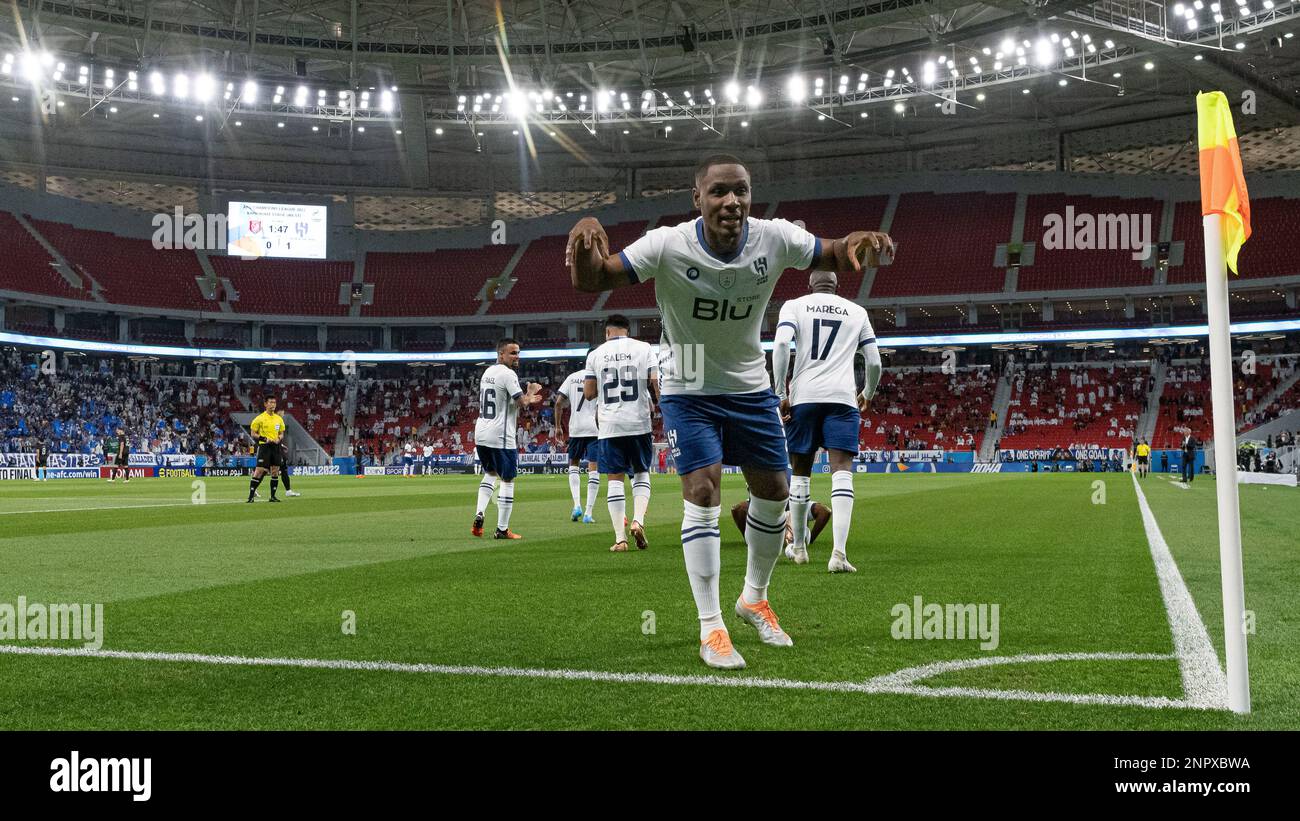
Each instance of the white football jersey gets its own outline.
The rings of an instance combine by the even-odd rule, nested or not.
[[[405,456],[414,457],[416,449],[413,444],[407,443],[404,447]]]
[[[760,340],[761,324],[777,280],[787,268],[808,269],[821,252],[819,240],[810,233],[783,219],[767,220],[748,218],[736,253],[719,258],[706,246],[702,218],[675,226],[655,228],[620,252],[626,269],[634,282],[656,279],[656,299],[662,315],[663,327],[659,355],[664,395],[712,395],[756,392],[770,387]]]
[[[601,439],[650,433],[652,429],[649,381],[658,378],[658,368],[654,351],[648,343],[623,335],[609,340],[592,351],[588,356],[584,378],[597,380],[597,423]]]
[[[569,404],[568,430],[570,438],[598,437],[596,418],[597,400],[586,400],[583,390],[586,370],[579,370],[572,373],[566,378],[559,391],[565,397]]]
[[[876,340],[865,307],[835,294],[810,293],[784,303],[779,313],[778,330],[784,325],[794,331],[795,363],[790,379],[789,398],[791,404],[822,403],[838,403],[856,407],[857,390],[854,371],[854,355],[863,346]]]
[[[475,427],[475,445],[504,449],[516,449],[518,407],[516,400],[522,392],[520,382],[514,370],[503,364],[497,363],[486,369],[481,379],[479,395],[480,408]]]
[[[422,453],[425,458],[429,458],[433,455],[434,449],[432,445],[427,444],[423,446]]]

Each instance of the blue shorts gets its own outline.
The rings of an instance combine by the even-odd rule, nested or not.
[[[407,456],[403,456],[403,465],[410,466],[408,465],[413,465],[414,461],[413,457]]]
[[[580,463],[585,460],[590,462],[597,460],[597,452],[596,443],[600,440],[596,437],[569,437],[567,451],[570,463]]]
[[[653,454],[653,442],[651,433],[601,439],[598,451],[598,469],[601,474],[631,474],[647,472],[651,463]]]
[[[838,403],[804,403],[791,406],[791,419],[786,425],[787,445],[790,453],[812,455],[822,448],[839,450],[857,454],[859,450],[859,435],[861,415],[857,408]]]
[[[503,481],[509,482],[514,480],[518,473],[517,464],[517,450],[493,448],[479,445],[476,449],[479,459],[485,473],[493,473]]]
[[[761,391],[744,394],[693,396],[671,395],[661,397],[660,405],[669,446],[678,474],[684,474],[717,463],[785,472],[789,466],[785,434],[779,414],[779,400],[769,388]]]

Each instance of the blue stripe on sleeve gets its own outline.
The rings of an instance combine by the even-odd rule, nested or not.
[[[635,284],[641,282],[633,266],[627,256],[625,252],[620,251],[619,256],[622,261],[628,276],[631,283]]]
[[[859,341],[859,347],[861,347],[869,344],[873,344],[877,341],[875,337],[871,338],[864,339]]]

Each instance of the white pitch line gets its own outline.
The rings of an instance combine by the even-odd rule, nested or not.
[[[15,515],[72,512],[115,510],[174,507],[202,507],[210,505],[240,503],[239,500],[221,500],[199,504],[191,502],[185,502],[157,504],[85,507],[73,508],[62,508],[38,510],[21,510],[0,512],[0,515]]]
[[[1227,681],[1205,626],[1138,482],[1135,477],[1133,482],[1168,618],[1182,677],[1185,697],[1194,705],[1208,709],[1228,709]]]
[[[956,687],[927,687],[914,684],[920,667],[899,672],[908,676],[895,682],[892,674],[861,682],[833,681],[810,681],[717,675],[684,675],[465,665],[450,665],[333,659],[284,658],[50,647],[0,644],[0,654],[55,657],[72,657],[217,665],[414,673],[456,676],[540,679],[613,683],[794,690],[825,692],[946,697],[1156,708],[1204,709],[1203,705],[1161,697],[1043,692]],[[1173,656],[1124,653],[1077,653],[1016,656],[937,663],[937,673],[977,666],[1063,660],[1171,660]]]

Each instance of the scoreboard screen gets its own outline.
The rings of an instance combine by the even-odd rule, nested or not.
[[[309,205],[278,203],[259,203],[230,201],[228,205],[227,220],[227,255],[249,258],[256,257],[322,259],[326,258],[326,244],[328,232],[327,207],[322,205]]]

